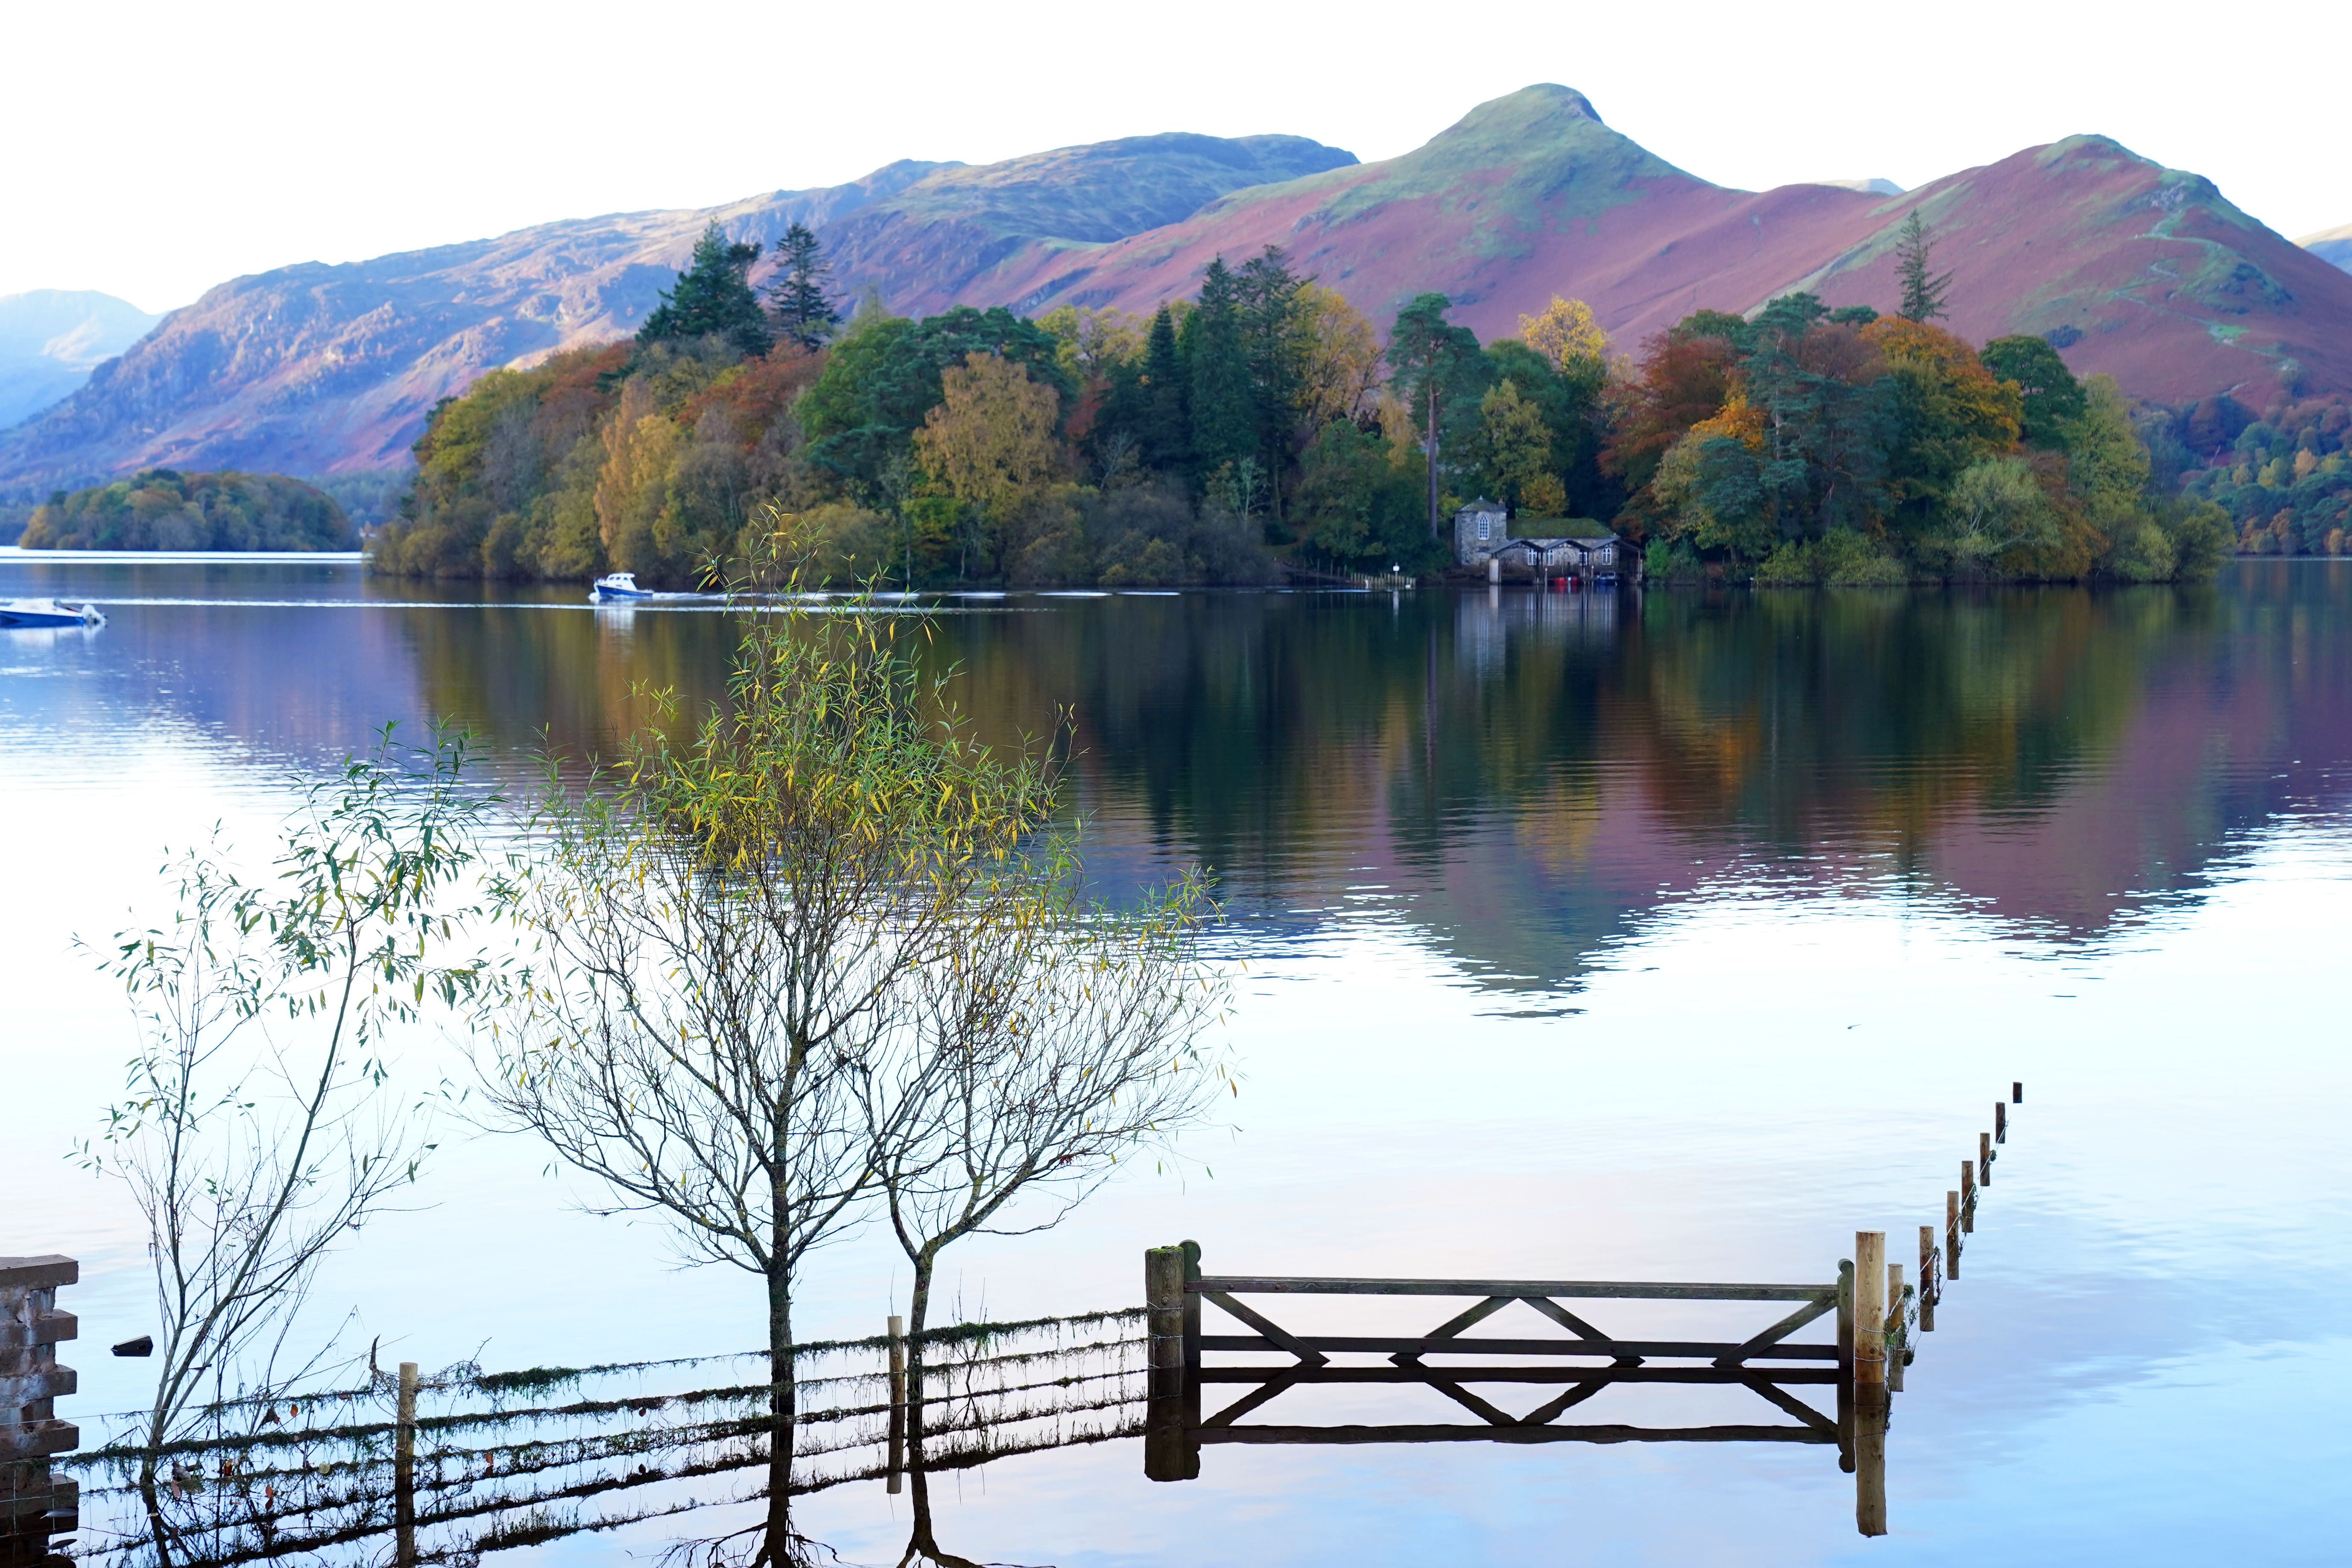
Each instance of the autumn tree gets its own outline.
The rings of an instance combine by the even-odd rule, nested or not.
[[[1336,420],[1355,421],[1368,413],[1381,382],[1381,350],[1371,323],[1336,290],[1309,279],[1299,286],[1301,346],[1299,414],[1302,424],[1311,433]]]
[[[769,311],[782,338],[811,351],[822,347],[839,324],[842,313],[825,291],[832,267],[817,237],[804,223],[793,222],[776,247],[778,270],[768,289]]]
[[[943,400],[930,411],[913,438],[920,467],[994,534],[1000,533],[1023,497],[1049,479],[1060,466],[1055,432],[1060,402],[1054,388],[1033,381],[1024,367],[997,356],[974,351],[961,366],[950,366],[942,373]]]
[[[1948,315],[1944,299],[1953,276],[1949,273],[1937,275],[1931,272],[1932,240],[1917,208],[1913,209],[1899,229],[1895,253],[1902,298],[1898,314],[1908,321],[1924,323]]]
[[[648,315],[636,338],[640,345],[715,334],[724,339],[739,353],[749,357],[766,353],[773,342],[772,332],[746,276],[761,249],[757,243],[730,242],[714,219],[696,244],[688,265],[671,289],[661,291],[657,307]]]
[[[2059,442],[2068,423],[2082,416],[2086,404],[2083,387],[2051,344],[2039,335],[2011,335],[1991,340],[1980,353],[1981,363],[1991,375],[2017,385],[2021,398],[2021,438],[2032,445],[2046,447]]]
[[[1605,367],[1610,342],[1586,302],[1555,295],[1540,315],[1518,317],[1518,334],[1521,341],[1549,361],[1556,372],[1565,374],[1586,366]]]
[[[1523,510],[1555,516],[1565,505],[1564,491],[1550,465],[1552,436],[1539,407],[1521,395],[1515,382],[1506,379],[1485,394],[1480,404],[1479,441],[1482,470],[1515,515]]]

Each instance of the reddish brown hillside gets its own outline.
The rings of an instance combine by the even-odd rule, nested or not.
[[[1580,93],[1544,85],[1482,106],[1423,148],[1397,159],[1231,195],[1184,222],[1116,243],[1011,260],[988,279],[990,300],[1038,310],[1064,300],[1143,310],[1192,289],[1208,260],[1278,244],[1380,322],[1423,289],[1452,294],[1461,320],[1486,337],[1508,332],[1556,292],[1584,298],[1626,347],[1699,306],[1744,312],[1792,288],[1812,288],[1832,303],[1894,304],[1894,230],[1916,206],[1935,228],[1937,267],[1952,270],[1952,325],[1978,341],[2011,332],[2052,333],[2078,372],[2113,372],[2135,395],[2178,403],[2233,390],[2258,407],[2284,384],[2312,391],[2352,391],[2352,279],[2235,209],[2202,177],[2163,168],[2102,137],[2072,138],[1892,197],[1810,184],[1754,195],[1716,187],[1663,163],[1602,124]]]

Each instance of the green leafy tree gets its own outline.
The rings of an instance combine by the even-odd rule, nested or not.
[[[832,266],[816,234],[803,223],[792,223],[775,248],[779,269],[768,290],[769,310],[781,337],[812,352],[823,346],[840,324],[841,313],[825,290]]]
[[[1913,209],[1898,231],[1896,257],[1902,300],[1898,313],[1909,321],[1925,322],[1947,316],[1946,295],[1953,275],[1932,273],[1932,238],[1916,208]]]
[[[640,345],[713,335],[725,339],[737,352],[748,357],[765,354],[772,345],[772,332],[746,275],[761,252],[758,243],[729,242],[715,219],[697,242],[688,265],[671,289],[662,291],[658,306],[649,314],[636,337]]]
[[[1980,353],[1981,363],[1995,377],[2017,384],[2023,399],[2021,438],[2030,444],[2045,447],[2060,444],[2068,424],[2083,416],[2086,404],[2084,390],[2050,342],[2037,335],[2009,335],[1990,341]]]
[[[1403,395],[1414,421],[1423,431],[1423,452],[1427,462],[1426,520],[1428,535],[1433,539],[1440,535],[1439,470],[1444,459],[1442,432],[1451,405],[1461,401],[1467,390],[1484,379],[1479,346],[1474,332],[1445,320],[1452,300],[1444,293],[1423,292],[1402,308],[1392,328],[1387,353],[1394,384]]]

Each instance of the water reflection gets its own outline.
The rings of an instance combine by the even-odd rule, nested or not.
[[[2352,579],[2341,563],[2248,564],[2215,588],[1918,595],[1205,594],[957,602],[930,625],[925,647],[989,735],[1013,740],[1074,723],[1078,805],[1094,818],[1097,872],[1112,880],[1198,859],[1216,868],[1236,910],[1278,932],[1381,910],[1402,917],[1466,969],[1515,990],[1571,987],[1600,952],[1677,897],[1738,887],[1887,891],[1984,911],[2019,931],[2089,937],[2187,888],[2234,838],[2281,811],[2336,807],[2352,731]],[[114,722],[152,708],[260,752],[326,757],[390,716],[452,715],[520,757],[543,743],[572,755],[601,753],[658,716],[651,688],[716,696],[735,632],[730,616],[707,611],[599,609],[524,594],[454,605],[434,584],[383,584],[313,567],[229,594],[213,567],[122,568],[108,630],[70,648],[9,647],[11,672],[64,678],[11,682],[3,721],[18,734]],[[39,592],[107,587],[45,567]]]

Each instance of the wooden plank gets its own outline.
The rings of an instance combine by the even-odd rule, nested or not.
[[[1448,1356],[1460,1354],[1601,1356],[1636,1354],[1647,1357],[1717,1359],[1745,1350],[1745,1346],[1721,1342],[1609,1340],[1596,1342],[1553,1339],[1459,1338],[1436,1344],[1411,1336],[1362,1336],[1294,1334],[1288,1340],[1327,1352],[1391,1354],[1398,1352]],[[1836,1361],[1839,1352],[1832,1343],[1766,1344],[1748,1354],[1754,1360]],[[1205,1334],[1200,1339],[1203,1351],[1268,1352],[1287,1348],[1261,1336]]]
[[[78,1320],[73,1313],[53,1310],[42,1310],[36,1313],[30,1324],[13,1321],[0,1321],[0,1350],[22,1350],[35,1345],[58,1343],[78,1338]]]
[[[1488,1365],[1440,1367],[1334,1366],[1326,1364],[1286,1367],[1206,1367],[1198,1374],[1202,1384],[1246,1384],[1287,1377],[1304,1384],[1416,1384],[1440,1380],[1469,1384],[1499,1383],[1569,1383],[1589,1381],[1635,1383],[1738,1384],[1755,1376],[1787,1384],[1837,1384],[1842,1374],[1833,1367],[1794,1367],[1769,1371],[1707,1366],[1579,1367],[1575,1366]]]
[[[1229,1426],[1239,1417],[1265,1405],[1295,1384],[1296,1378],[1280,1375],[1199,1424],[1203,1430]]]
[[[1507,1297],[1491,1297],[1451,1319],[1424,1336],[1424,1343],[1449,1339],[1513,1303],[1516,1299]],[[1419,1347],[1392,1353],[1391,1360],[1401,1365],[1415,1360],[1421,1352]]]
[[[31,1458],[71,1451],[79,1446],[79,1429],[75,1425],[59,1419],[50,1418],[17,1425],[0,1425],[0,1461]]]
[[[1615,1363],[1622,1366],[1640,1365],[1643,1359],[1640,1354],[1630,1353],[1600,1330],[1549,1300],[1528,1299],[1528,1304],[1538,1311],[1589,1341],[1596,1341],[1609,1345],[1614,1353]]]
[[[1777,1348],[1785,1336],[1834,1310],[1834,1298],[1808,1302],[1770,1327],[1717,1358],[1716,1365],[1729,1366],[1749,1358],[1779,1353]],[[1834,1346],[1824,1347],[1832,1359],[1837,1353]]]
[[[1829,1435],[1832,1441],[1837,1439],[1838,1428],[1834,1419],[1821,1413],[1780,1389],[1766,1378],[1759,1376],[1743,1379],[1744,1385],[1768,1401],[1815,1428]]]
[[[1538,1426],[1547,1425],[1572,1406],[1592,1397],[1608,1386],[1607,1380],[1591,1381],[1574,1385],[1555,1398],[1531,1410],[1523,1419],[1523,1424]]]
[[[1754,1300],[1808,1300],[1835,1294],[1835,1284],[1779,1284],[1370,1279],[1232,1276],[1204,1276],[1192,1286],[1204,1295],[1239,1294],[1422,1295],[1559,1299]]]
[[[0,1256],[0,1289],[47,1289],[73,1285],[79,1283],[79,1266],[77,1260],[60,1255]]]
[[[1201,1432],[1202,1443],[1279,1445],[1307,1444],[1321,1446],[1493,1441],[1527,1443],[1579,1442],[1607,1444],[1633,1442],[1706,1442],[1831,1444],[1836,1437],[1809,1426],[1721,1426],[1684,1428],[1647,1428],[1622,1426],[1565,1426],[1523,1425],[1507,1427],[1441,1425],[1326,1426],[1234,1426]]]
[[[1519,1425],[1518,1418],[1512,1416],[1453,1382],[1433,1378],[1427,1381],[1429,1386],[1445,1394],[1491,1425],[1500,1426],[1514,1426]]]
[[[1321,1366],[1328,1360],[1321,1352],[1297,1339],[1267,1319],[1221,1291],[1203,1289],[1200,1294],[1206,1300],[1214,1303],[1238,1320],[1258,1330],[1260,1333],[1309,1366]]]
[[[0,1407],[15,1411],[41,1400],[74,1394],[78,1389],[77,1373],[73,1368],[52,1366],[34,1372],[0,1376]]]

